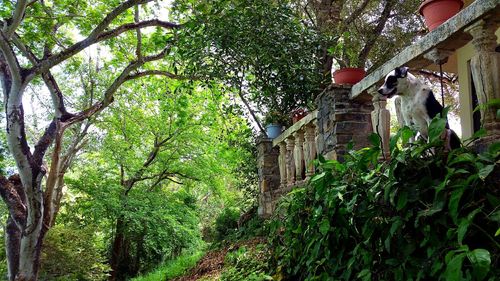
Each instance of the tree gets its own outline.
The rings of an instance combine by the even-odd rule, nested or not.
[[[229,142],[248,126],[240,117],[221,113],[219,106],[229,103],[227,97],[214,94],[199,83],[171,83],[166,89],[162,80],[150,78],[145,89],[141,84],[131,85],[128,92],[117,98],[109,110],[98,118],[95,125],[103,134],[97,142],[96,147],[82,156],[81,161],[70,180],[71,192],[81,198],[77,204],[86,210],[75,211],[75,206],[67,206],[83,217],[92,217],[98,221],[108,220],[106,233],[110,233],[110,264],[112,269],[110,280],[124,280],[157,265],[162,260],[178,256],[182,250],[195,246],[200,240],[197,194],[205,188],[212,191],[228,189],[237,184],[236,170],[248,155],[237,146],[232,146]]]
[[[328,76],[335,61],[342,67],[350,66],[355,67],[368,68],[368,72],[378,67],[411,42],[424,31],[422,21],[416,12],[420,3],[416,1],[394,0],[357,0],[353,1],[337,0],[292,0],[295,4],[298,11],[306,21],[308,25],[322,35],[321,50],[320,56],[323,73]],[[337,45],[336,40],[346,32],[350,33],[348,38],[344,38],[345,49],[334,56],[327,50]]]
[[[112,103],[115,93],[126,82],[150,75],[161,75],[171,78],[176,78],[172,73],[156,68],[152,63],[162,59],[169,54],[173,43],[172,37],[168,35],[169,31],[181,27],[177,24],[161,21],[156,18],[142,19],[138,12],[141,4],[147,14],[154,16],[147,4],[153,0],[129,0],[118,4],[113,1],[101,1],[97,4],[92,4],[85,1],[63,1],[53,2],[19,0],[14,4],[9,1],[0,9],[0,80],[5,104],[7,142],[18,169],[19,175],[0,179],[0,192],[9,210],[6,232],[9,280],[36,280],[39,268],[40,252],[45,234],[53,223],[60,197],[56,182],[59,174],[65,168],[64,157],[61,158],[61,143],[66,129],[95,115]],[[123,55],[127,51],[109,53],[115,60],[110,65],[116,73],[109,85],[104,87],[94,103],[86,108],[75,109],[75,114],[65,104],[65,95],[51,71],[61,67],[68,67],[68,62],[84,50],[98,44],[109,44],[130,50],[135,49],[135,56]],[[27,86],[40,80],[44,82],[51,95],[54,112],[46,113],[52,120],[41,136],[33,140],[27,138],[23,106],[23,99]],[[54,146],[49,169],[44,163],[48,149],[53,142]],[[145,36],[140,31],[148,27],[159,28],[152,36]],[[84,39],[75,42],[71,37],[76,28]],[[46,173],[48,177],[45,189],[41,186]],[[127,31],[136,31],[135,37],[127,37]],[[130,12],[131,8],[135,8],[135,13]],[[88,15],[82,18],[77,14]],[[165,36],[163,40],[156,36]],[[34,149],[29,145],[34,143]]]
[[[317,40],[315,32],[304,26],[288,1],[249,0],[227,1],[197,1],[181,0],[174,3],[174,15],[177,20],[190,19],[184,29],[179,31],[180,48],[177,59],[180,71],[189,75],[195,75],[200,79],[204,79],[222,82],[228,91],[241,99],[257,123],[261,123],[254,112],[264,114],[268,111],[277,111],[287,116],[294,108],[310,104],[321,90],[322,76],[318,71]]]

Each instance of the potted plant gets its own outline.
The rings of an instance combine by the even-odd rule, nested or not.
[[[459,12],[462,8],[465,3],[461,0],[426,0],[419,6],[419,13],[424,17],[426,25],[430,31],[434,30],[436,28],[440,25]]]
[[[350,43],[350,36],[349,32],[344,32],[338,40],[336,45],[328,49],[328,51],[334,58],[338,63],[341,67],[332,73],[332,78],[335,84],[344,84],[353,85],[357,83],[363,79],[366,74],[365,69],[359,66],[359,55],[355,50]]]
[[[299,121],[303,118],[308,115],[308,110],[300,107],[295,109],[291,112],[292,122],[294,124]]]
[[[266,133],[268,138],[273,139],[277,137],[282,133],[283,127],[287,122],[287,120],[286,115],[285,115],[278,111],[274,110],[269,112],[264,119],[265,129],[266,127]]]

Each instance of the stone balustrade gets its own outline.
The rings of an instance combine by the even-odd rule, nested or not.
[[[312,163],[316,157],[317,149],[316,139],[317,131],[317,111],[313,111],[289,128],[273,141],[273,147],[279,147],[279,158],[280,184],[281,188],[290,190],[293,186],[300,185],[309,177],[314,174],[314,167]]]
[[[316,122],[317,118],[317,110],[306,116],[289,128],[274,140],[263,138],[258,141],[258,168],[260,192],[259,205],[259,215],[266,217],[270,216],[273,212],[279,199],[294,187],[303,184],[315,171],[312,163],[316,156],[317,150],[316,140],[317,136]]]

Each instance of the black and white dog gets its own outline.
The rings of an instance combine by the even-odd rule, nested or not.
[[[414,126],[423,138],[428,139],[428,127],[432,119],[443,111],[443,107],[436,99],[430,88],[409,72],[407,67],[399,67],[390,72],[385,79],[385,83],[379,88],[378,93],[389,98],[395,95],[400,96],[401,102],[401,106],[400,110],[402,114],[403,124],[410,127]],[[443,137],[446,149],[448,150],[460,147],[460,140],[456,133],[450,129],[448,124],[446,124],[446,133]]]

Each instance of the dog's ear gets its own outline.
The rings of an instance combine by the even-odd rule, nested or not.
[[[403,78],[407,77],[408,71],[409,68],[407,67],[399,67],[395,69],[396,76],[402,78]]]

